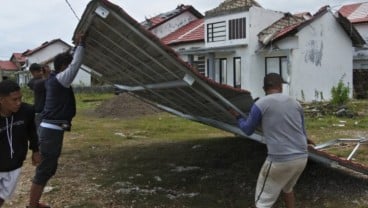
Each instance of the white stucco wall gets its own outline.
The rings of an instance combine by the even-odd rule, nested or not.
[[[56,55],[60,53],[64,52],[70,49],[70,46],[66,45],[61,42],[56,42],[34,53],[27,57],[28,63],[28,67],[33,63],[41,63],[47,61],[51,59]]]
[[[256,52],[261,49],[258,39],[258,33],[268,27],[276,21],[283,17],[284,14],[282,12],[274,11],[256,7],[252,7],[249,11],[249,23],[248,27],[250,28],[249,38],[249,42],[248,47],[244,54],[244,67],[242,67],[242,88],[250,91],[253,97],[259,97],[264,96],[263,85],[263,79],[265,75],[265,60],[263,56]]]
[[[182,27],[192,21],[197,19],[199,19],[190,12],[188,11],[181,14],[159,26],[152,29],[151,32],[157,36],[159,38],[160,38],[164,37]]]
[[[331,88],[336,85],[342,77],[344,83],[352,88],[352,73],[353,61],[352,63],[353,52],[352,41],[334,18],[331,13],[328,13],[317,19],[297,33],[298,40],[299,44],[298,48],[293,49],[291,54],[290,83],[290,94],[298,99],[307,101],[320,100],[322,93],[324,100],[331,100]],[[279,47],[283,47],[280,43]],[[349,96],[352,97],[352,92]]]
[[[227,81],[225,84],[233,86],[234,80],[234,57],[241,57],[241,87],[251,92],[253,97],[263,95],[262,85],[264,74],[264,59],[262,59],[255,54],[259,46],[257,33],[264,29],[282,17],[284,13],[256,7],[251,7],[249,11],[240,12],[226,15],[208,18],[205,18],[205,48],[217,48],[226,47],[227,49],[222,53],[220,48],[219,51],[215,53],[216,65],[218,65],[217,60],[223,58],[227,59]],[[228,34],[228,20],[246,17],[246,39],[229,40]],[[222,21],[226,21],[226,41],[212,42],[207,42],[207,24],[215,23]]]

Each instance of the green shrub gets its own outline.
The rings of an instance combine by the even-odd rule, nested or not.
[[[346,104],[349,100],[349,87],[344,84],[342,80],[341,78],[336,86],[332,87],[331,91],[332,97],[331,103],[337,105],[341,105]]]

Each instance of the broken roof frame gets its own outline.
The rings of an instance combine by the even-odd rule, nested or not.
[[[226,110],[230,107],[245,116],[250,110],[253,100],[248,91],[219,84],[203,76],[182,60],[178,56],[172,49],[165,45],[155,36],[146,30],[119,7],[106,0],[92,0],[88,5],[74,33],[87,32],[86,47],[86,53],[83,64],[93,69],[103,79],[114,85],[120,90],[125,91],[146,102],[170,113],[233,133],[240,136],[252,139],[258,142],[265,143],[261,133],[258,132],[248,137],[242,130],[238,128],[236,119]],[[353,161],[342,159],[324,152],[319,149],[309,147],[309,155],[311,159],[337,169],[347,169],[368,175],[368,167],[362,165]]]

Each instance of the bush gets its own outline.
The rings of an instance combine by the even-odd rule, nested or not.
[[[332,87],[331,91],[332,97],[331,103],[337,105],[341,105],[346,104],[349,100],[349,87],[344,84],[342,80],[341,78],[336,86]]]

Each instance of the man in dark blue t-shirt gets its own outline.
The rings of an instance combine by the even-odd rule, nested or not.
[[[57,55],[54,59],[54,67],[55,71],[50,74],[49,78],[45,81],[46,93],[46,98],[44,107],[40,115],[42,120],[39,129],[39,147],[41,155],[41,163],[36,169],[36,171],[30,191],[29,208],[50,207],[39,203],[43,190],[48,181],[56,172],[59,157],[61,153],[64,134],[64,130],[70,130],[71,122],[76,113],[76,106],[74,94],[71,85],[82,63],[82,59],[84,54],[84,34],[77,34],[75,38],[76,44],[77,46],[74,52],[73,56],[68,52]]]

